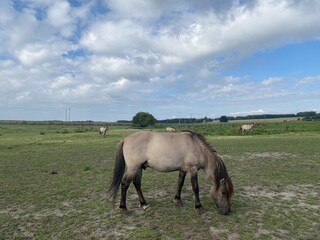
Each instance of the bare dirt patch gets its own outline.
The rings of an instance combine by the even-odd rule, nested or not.
[[[287,158],[296,157],[296,155],[291,153],[281,152],[259,152],[257,153],[247,153],[244,155],[248,158],[246,159],[263,158],[267,158],[280,159]]]
[[[235,159],[240,162],[245,162],[243,161],[262,159],[262,160],[267,159],[272,159],[279,160],[284,159],[297,157],[297,155],[291,153],[283,152],[258,152],[254,153],[250,152],[246,152],[236,156],[232,155],[226,155],[228,154],[223,155],[223,158],[228,160],[229,159]]]

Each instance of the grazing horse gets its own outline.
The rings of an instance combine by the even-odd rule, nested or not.
[[[192,188],[195,195],[195,209],[201,212],[203,209],[200,200],[197,173],[199,169],[203,169],[212,184],[210,193],[220,214],[226,215],[230,213],[231,206],[230,199],[233,193],[233,185],[221,156],[219,156],[217,152],[205,139],[202,135],[191,131],[185,131],[174,134],[163,132],[142,131],[130,135],[118,143],[116,154],[114,171],[109,191],[109,196],[115,202],[116,196],[121,183],[121,192],[120,209],[127,210],[126,203],[126,198],[127,190],[132,180],[136,189],[142,209],[146,210],[149,206],[146,201],[141,190],[141,184],[142,170],[148,167],[161,172],[166,172],[179,171],[179,176],[178,185],[175,198],[177,204],[182,204],[181,197],[181,192],[187,172],[190,176]]]
[[[243,135],[248,135],[250,131],[251,132],[255,127],[255,124],[253,123],[251,124],[246,124],[242,125],[239,129],[239,133],[241,131]]]
[[[166,130],[166,132],[176,132],[176,129],[173,127],[168,127],[164,130]]]
[[[100,135],[101,135],[105,136],[108,130],[108,128],[106,125],[105,127],[101,127],[99,130]]]

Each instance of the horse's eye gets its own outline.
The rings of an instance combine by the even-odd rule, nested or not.
[[[226,192],[222,192],[221,191],[222,195],[226,195]]]

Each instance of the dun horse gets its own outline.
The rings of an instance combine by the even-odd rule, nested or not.
[[[241,131],[243,135],[248,134],[249,134],[249,132],[253,130],[254,127],[255,129],[255,124],[253,123],[251,124],[245,124],[240,127],[239,132]]]
[[[105,136],[108,130],[108,128],[106,125],[105,127],[101,127],[99,130],[100,135],[104,135]]]
[[[210,193],[218,209],[219,213],[226,215],[230,213],[231,207],[230,199],[233,192],[233,185],[223,161],[216,151],[205,139],[202,135],[191,131],[184,131],[179,133],[153,132],[142,131],[130,135],[119,143],[117,149],[112,180],[109,191],[109,196],[115,201],[120,184],[121,184],[121,192],[120,209],[126,210],[126,200],[127,190],[132,180],[136,189],[139,199],[141,207],[145,210],[149,207],[145,199],[141,190],[141,185],[142,169],[149,167],[161,172],[166,172],[179,171],[179,178],[175,198],[177,204],[182,204],[181,197],[181,192],[187,172],[190,176],[192,188],[195,195],[195,208],[202,212],[202,207],[199,196],[199,190],[197,173],[199,169],[203,169],[210,180],[212,184]]]
[[[176,132],[176,129],[173,127],[166,127],[165,131],[166,129],[166,132]]]

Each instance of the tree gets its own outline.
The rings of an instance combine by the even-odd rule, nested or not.
[[[318,114],[314,111],[307,111],[305,112],[300,112],[296,114],[298,117],[306,117],[307,118],[314,117]]]
[[[141,127],[146,127],[150,125],[154,125],[156,121],[156,118],[155,120],[154,116],[147,112],[139,112],[133,117],[132,122],[134,124],[136,124],[140,126]]]
[[[220,122],[228,122],[228,120],[227,116],[221,116],[220,118]]]

